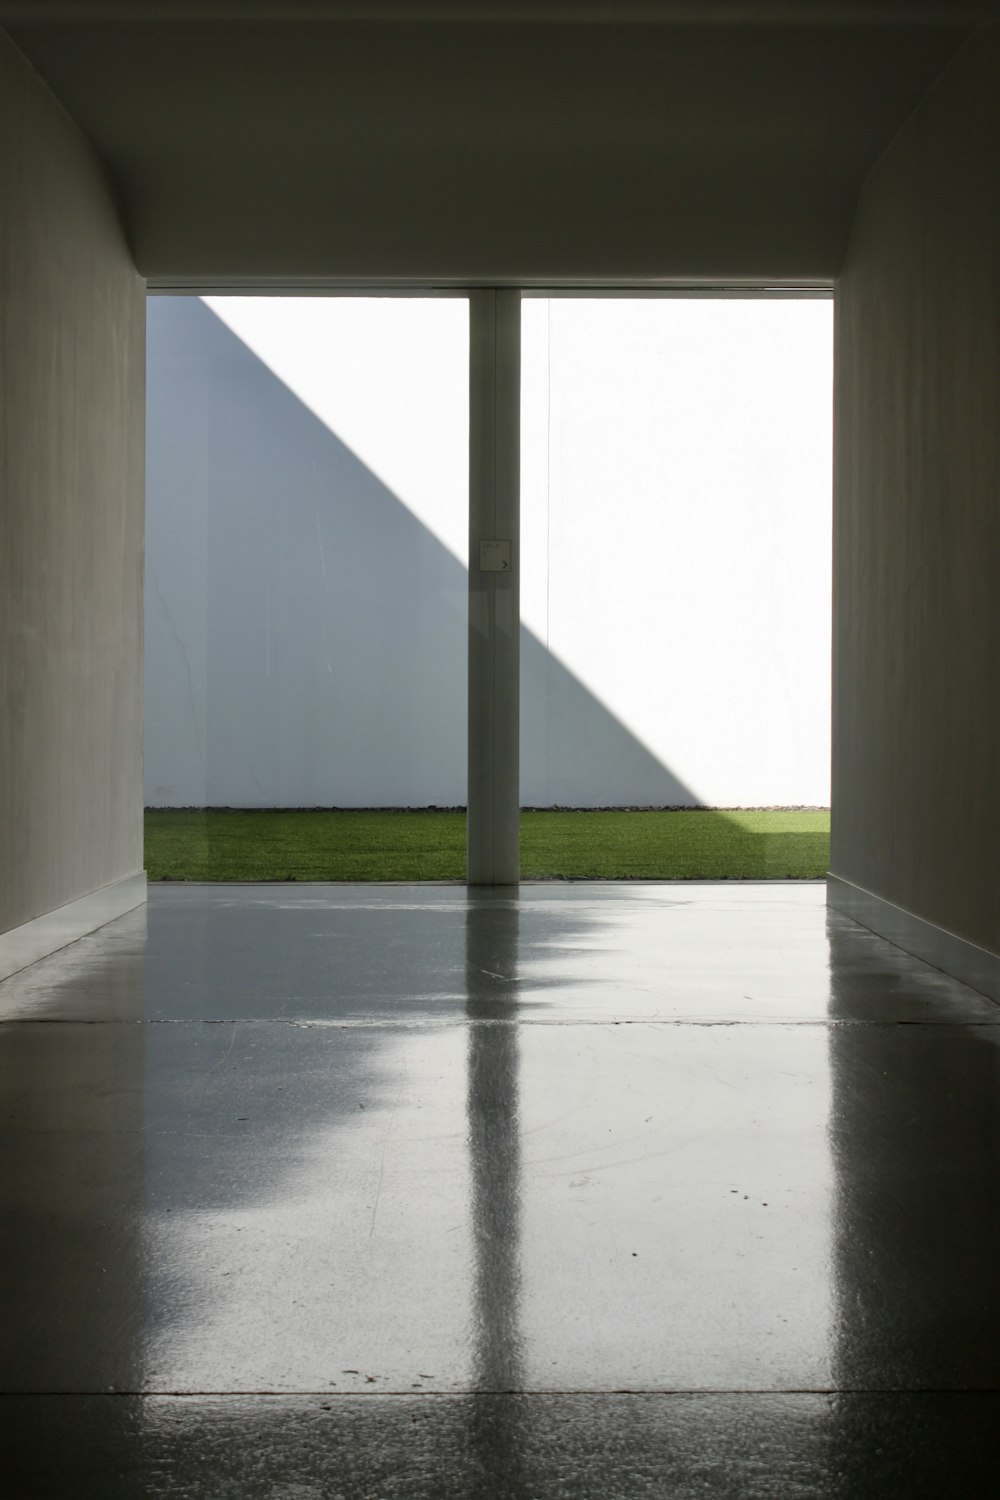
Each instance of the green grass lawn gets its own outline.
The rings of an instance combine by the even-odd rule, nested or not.
[[[145,813],[145,861],[150,880],[235,881],[461,881],[465,875],[465,813],[449,811],[155,810]],[[827,872],[829,849],[828,811],[524,811],[521,816],[521,872],[525,879],[715,879],[820,878]]]

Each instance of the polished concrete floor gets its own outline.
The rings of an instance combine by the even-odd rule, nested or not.
[[[0,1299],[0,1491],[7,1500],[59,1497],[326,1500],[589,1497],[958,1497],[1000,1494],[1000,1007],[830,912],[821,885],[525,885],[518,896],[441,886],[168,886],[152,888],[148,905],[0,985]]]

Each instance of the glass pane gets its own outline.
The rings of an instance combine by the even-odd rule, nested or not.
[[[526,808],[725,809],[725,816],[525,817],[521,867],[526,875],[817,875],[825,871],[829,792],[830,681],[832,304],[828,300],[752,299],[528,299],[523,308],[522,473],[522,802]],[[756,809],[812,809],[766,815]]]
[[[468,390],[468,307],[466,299],[159,297],[149,302],[146,713],[146,803],[158,812],[148,819],[148,865],[154,877],[276,879],[463,878],[466,786],[466,697]],[[409,819],[384,809],[450,809]]]

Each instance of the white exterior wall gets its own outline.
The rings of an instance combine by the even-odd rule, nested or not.
[[[149,303],[146,757],[146,805],[179,806],[450,805],[465,801],[466,575],[454,553],[465,530],[467,423],[467,304],[451,301],[218,299],[158,298]]]
[[[522,618],[549,654],[580,679],[648,755],[630,752],[625,770],[610,754],[595,762],[552,671],[523,683],[522,800],[529,805],[698,804],[721,806],[827,805],[829,801],[831,544],[832,303],[826,300],[671,300],[532,300],[524,304],[522,436]]]
[[[150,302],[147,571],[146,804],[157,806],[447,806],[465,803],[467,308],[463,300],[162,298]],[[521,800],[525,805],[826,804],[829,784],[829,598],[831,321],[829,302],[527,301],[524,309]]]

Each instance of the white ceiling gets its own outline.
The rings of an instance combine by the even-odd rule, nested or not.
[[[874,161],[980,19],[1000,13],[997,4],[869,3],[644,0],[463,3],[459,0],[284,3],[166,0],[15,4],[0,0],[0,20],[97,147],[120,191],[137,264],[146,275],[165,284],[238,284],[244,281],[564,284],[830,281],[842,262],[859,191]]]

